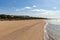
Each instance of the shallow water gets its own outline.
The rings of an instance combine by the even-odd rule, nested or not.
[[[60,40],[60,25],[56,25],[56,23],[54,24],[48,23],[48,25],[46,25],[47,34],[52,37],[52,38],[56,40]]]

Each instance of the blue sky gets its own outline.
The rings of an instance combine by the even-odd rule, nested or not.
[[[11,15],[29,15],[29,16],[38,16],[39,18],[41,16],[43,17],[43,16],[46,17],[46,16],[49,16],[49,17],[54,15],[54,17],[57,16],[56,14],[59,14],[60,13],[60,0],[0,0],[0,14],[11,14]],[[49,15],[51,15],[49,16]],[[59,16],[58,16],[59,17]]]

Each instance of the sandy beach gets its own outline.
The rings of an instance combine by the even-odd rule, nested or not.
[[[37,19],[35,20],[20,20],[16,21],[18,20],[14,21],[0,21],[0,40],[43,40],[44,36],[43,38],[44,34],[44,31],[43,33],[44,29],[45,22],[46,21]]]

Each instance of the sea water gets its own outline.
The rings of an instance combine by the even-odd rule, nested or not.
[[[46,20],[47,24],[45,28],[47,30],[44,30],[48,33],[45,34],[45,38],[46,36],[50,39],[45,39],[47,40],[54,40],[52,39],[56,40],[60,40],[60,19],[53,19],[49,20]]]

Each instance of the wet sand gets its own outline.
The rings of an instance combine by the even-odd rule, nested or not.
[[[43,38],[44,35],[44,31],[43,33],[44,29],[45,22],[42,20],[36,19],[38,20],[24,20],[12,21],[0,21],[0,40],[43,40],[44,36]]]

